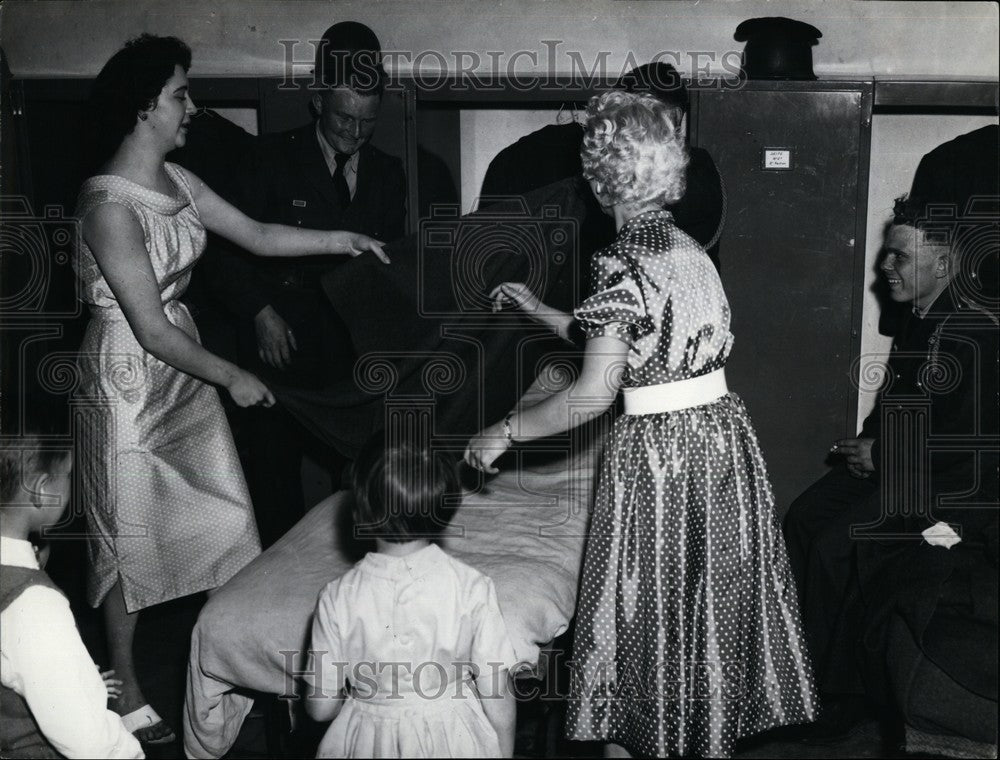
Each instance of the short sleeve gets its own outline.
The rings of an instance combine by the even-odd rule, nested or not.
[[[630,345],[653,330],[654,326],[646,311],[645,301],[636,272],[630,267],[626,258],[619,252],[612,250],[596,253],[592,261],[592,294],[575,310],[574,314],[587,338],[607,336],[616,338]]]
[[[485,674],[498,670],[513,670],[519,662],[510,639],[505,622],[501,613],[494,585],[490,578],[483,576],[474,587],[474,633],[470,658],[481,674]]]
[[[336,599],[340,581],[334,581],[325,588],[320,597],[314,617],[310,648],[314,657],[313,669],[316,674],[315,683],[315,690],[327,696],[335,696],[345,685],[346,666],[338,617],[336,611]]]

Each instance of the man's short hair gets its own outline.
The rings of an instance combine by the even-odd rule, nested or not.
[[[327,87],[347,87],[362,95],[380,95],[384,89],[386,76],[382,63],[381,46],[378,38],[370,28],[358,22],[344,21],[333,25],[326,30],[316,49],[316,78]]]
[[[674,66],[666,62],[658,61],[641,65],[621,77],[614,88],[634,93],[647,93],[656,97],[669,107],[678,109],[687,115],[689,108],[689,98],[685,82]]]

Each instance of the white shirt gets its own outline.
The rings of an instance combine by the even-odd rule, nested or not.
[[[348,186],[351,198],[353,199],[356,193],[357,181],[357,171],[359,159],[359,151],[352,154],[346,162],[344,166],[344,176]],[[316,125],[317,138],[331,177],[336,170],[336,152],[323,135],[317,120]]]
[[[66,598],[52,588],[33,586],[27,589],[0,614],[0,682],[24,698],[42,733],[55,749],[68,758],[143,758],[144,754],[137,739],[125,729],[120,716],[107,708],[107,691],[99,672],[82,641]],[[39,569],[32,545],[27,541],[0,536],[0,560],[4,566]]]

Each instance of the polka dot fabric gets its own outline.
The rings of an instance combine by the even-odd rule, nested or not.
[[[670,212],[659,210],[637,215],[624,225],[612,246],[595,255],[592,261],[592,295],[576,309],[575,315],[588,338],[609,335],[629,344],[628,370],[623,382],[626,387],[638,387],[678,381],[709,373],[724,366],[732,346],[733,337],[729,330],[730,312],[728,303],[715,267],[698,243],[674,226]]]
[[[567,730],[572,739],[614,741],[640,756],[731,757],[736,740],[777,726],[812,721],[817,709],[814,681],[802,634],[797,599],[764,462],[746,408],[736,395],[730,394],[712,403],[669,413],[621,416],[616,422],[602,465],[580,590],[573,655],[573,678]],[[728,304],[713,265],[700,246],[674,227],[668,212],[655,211],[638,216],[624,225],[614,245],[595,258],[595,292],[576,312],[588,336],[617,336],[631,346],[626,385],[639,386],[688,379],[723,367],[732,344]]]
[[[249,496],[228,424],[215,389],[155,358],[140,346],[86,244],[82,244],[76,266],[83,301],[91,306],[91,317],[78,358],[81,380],[74,402],[82,424],[76,452],[90,528],[91,574],[88,581],[88,601],[97,607],[120,577],[129,612],[220,585],[261,552]],[[176,196],[166,196],[116,176],[95,176],[83,183],[76,213],[80,220],[102,203],[118,203],[131,211],[141,225],[167,319],[197,341],[198,332],[186,307],[178,300],[188,285],[191,269],[204,250],[206,236],[181,168],[167,163],[167,170],[177,189]]]

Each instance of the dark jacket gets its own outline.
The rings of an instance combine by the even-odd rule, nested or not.
[[[578,123],[546,126],[520,139],[500,152],[490,163],[481,190],[481,196],[518,196],[582,172],[580,152],[584,130]],[[723,192],[720,175],[709,153],[701,148],[690,147],[685,194],[677,203],[667,207],[673,214],[678,227],[705,247],[717,270],[719,266],[719,237],[724,214]],[[589,236],[599,238],[594,248],[609,244],[615,236],[613,223],[594,202],[588,204],[588,217],[582,229],[585,247]],[[588,226],[593,227],[596,232],[588,234]]]
[[[977,280],[973,281],[977,290],[971,296],[995,311],[1000,293],[998,278],[997,227],[1000,218],[1000,176],[997,169],[1000,158],[1000,125],[989,125],[945,142],[922,157],[914,177],[911,194],[933,204],[950,208],[959,220],[960,236],[972,242],[975,251],[968,258],[968,265],[974,265],[977,270]]]
[[[400,161],[369,145],[360,150],[356,192],[346,210],[339,209],[332,180],[317,139],[315,124],[263,138],[245,177],[240,205],[247,214],[260,221],[321,230],[345,230],[363,233],[387,242],[402,237],[404,230],[406,189],[405,175]],[[281,313],[277,303],[289,289],[320,291],[320,278],[325,272],[342,264],[348,257],[316,257],[272,259],[248,256],[228,256],[218,278],[219,294],[231,311],[250,320],[266,305],[271,304]]]
[[[573,234],[584,214],[584,197],[577,181],[570,179],[527,194],[523,210],[512,202],[466,216],[441,220],[433,225],[438,235],[428,235],[426,230],[397,241],[386,250],[394,262],[389,267],[364,256],[353,259],[323,278],[330,302],[348,328],[358,357],[369,357],[350,379],[316,391],[275,385],[275,396],[298,420],[321,440],[352,458],[371,435],[386,424],[386,414],[400,406],[387,403],[387,396],[413,409],[433,407],[433,435],[452,436],[464,442],[488,420],[501,419],[537,376],[537,364],[527,357],[543,332],[533,322],[512,312],[496,326],[506,315],[491,315],[488,294],[496,282],[539,280],[541,297],[548,303],[565,304],[572,300],[572,278],[564,277],[574,264],[566,252],[574,247]],[[532,247],[532,256],[501,248],[479,257],[474,276],[462,278],[462,262],[476,253],[478,240],[491,244],[498,217]],[[566,356],[566,345],[554,339],[557,358]],[[555,228],[568,232],[563,237],[548,233]],[[465,287],[448,286],[457,281]]]
[[[346,328],[327,303],[320,284],[322,276],[347,262],[348,255],[289,258],[257,257],[214,235],[204,258],[198,269],[191,298],[199,310],[199,327],[207,348],[230,358],[268,380],[313,388],[349,373],[353,364],[351,343]],[[186,151],[190,163],[201,159],[204,172],[218,174],[219,193],[254,220],[311,229],[361,232],[388,242],[404,235],[406,183],[401,161],[369,145],[360,150],[355,195],[345,210],[337,202],[332,179],[318,142],[314,123],[283,133],[244,140],[233,131],[243,132],[219,117],[220,124],[200,119]],[[276,370],[261,362],[258,356],[254,317],[269,304],[293,329],[298,347],[287,370]],[[239,150],[241,157],[233,161],[234,150]]]
[[[860,436],[876,439],[871,452],[877,474],[916,489],[922,482],[924,491],[909,491],[910,517],[920,523],[920,529],[937,520],[960,522],[980,527],[991,519],[984,511],[959,507],[937,507],[931,520],[926,508],[935,495],[975,489],[969,500],[997,497],[996,455],[984,441],[998,434],[997,389],[997,321],[985,309],[959,296],[951,285],[937,299],[923,319],[907,311],[892,347],[885,385],[871,414],[866,418]],[[892,417],[892,430],[884,430],[885,420]],[[918,494],[923,503],[913,503],[912,497]]]
[[[870,696],[887,701],[893,685],[886,672],[887,659],[894,655],[889,633],[894,616],[902,618],[921,652],[963,688],[996,700],[998,469],[998,332],[996,320],[986,310],[959,297],[951,286],[937,300],[923,319],[911,314],[897,336],[889,364],[889,381],[861,435],[877,437],[872,456],[882,476],[882,521],[869,538],[857,542],[857,564],[860,593],[866,681]],[[920,540],[920,532],[937,521],[948,522],[962,539],[949,550]],[[916,662],[903,669],[915,673]]]

